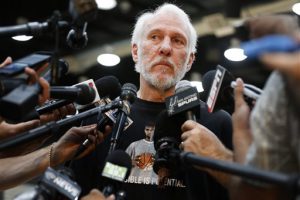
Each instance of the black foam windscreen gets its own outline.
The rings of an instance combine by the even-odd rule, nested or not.
[[[208,106],[209,112],[217,111],[218,110],[223,109],[231,113],[233,112],[234,105],[233,90],[230,85],[233,80],[234,80],[234,76],[227,70],[223,67],[219,65],[218,65],[216,69],[217,70],[212,70],[206,73],[203,77],[203,89],[208,92],[204,92],[201,96],[201,99],[205,100]]]
[[[79,85],[74,86],[81,89],[81,91],[79,93],[77,99],[76,97],[76,102],[81,105],[89,104],[89,103],[93,102],[94,98],[95,100],[95,95],[96,93],[94,89],[93,88],[83,84],[79,84]]]
[[[127,172],[125,176],[124,180],[126,180],[130,174],[132,166],[132,162],[130,157],[125,151],[121,150],[114,150],[108,155],[105,162],[107,163],[108,162],[116,165],[121,167],[125,167],[127,170]]]
[[[96,81],[95,82],[96,87],[98,91],[100,98],[107,97],[109,97],[111,100],[116,98],[116,97],[120,96],[121,92],[121,85],[118,79],[114,76],[106,76],[101,78]]]
[[[200,94],[200,99],[205,102],[206,102],[209,92],[215,76],[216,70],[211,70],[207,72],[203,75],[202,80],[202,84],[203,90]]]
[[[164,111],[161,111],[157,118],[153,139],[154,143],[154,146],[156,150],[160,148],[159,143],[158,141],[165,137],[172,138],[174,141],[176,146],[180,144],[181,142],[181,132],[182,134],[181,128],[182,124],[186,121],[185,116],[181,115],[169,116],[167,110],[162,110]]]

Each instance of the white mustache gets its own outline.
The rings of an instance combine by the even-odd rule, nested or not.
[[[168,59],[163,59],[158,57],[153,61],[151,62],[154,64],[151,64],[151,67],[156,66],[154,65],[162,64],[170,66],[174,71],[175,67],[175,64],[171,61]]]

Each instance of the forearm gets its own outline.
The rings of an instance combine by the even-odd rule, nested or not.
[[[38,175],[42,174],[46,170],[49,165],[49,147],[44,148],[23,156],[13,157],[2,159],[0,159],[0,190],[4,190],[9,188],[14,187],[31,179]]]
[[[205,171],[206,171],[222,185],[226,188],[228,189],[230,186],[231,176],[233,175],[219,171],[206,168],[205,167]],[[214,159],[216,159],[224,161],[231,163],[233,162],[233,154],[231,150],[226,149],[220,157]]]

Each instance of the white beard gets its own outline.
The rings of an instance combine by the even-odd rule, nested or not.
[[[167,90],[176,85],[176,83],[180,81],[185,75],[187,71],[188,57],[184,63],[184,67],[180,68],[176,71],[176,67],[174,63],[172,63],[168,58],[167,60],[160,57],[157,57],[149,63],[142,63],[143,57],[143,53],[140,51],[138,51],[138,60],[135,65],[135,70],[140,73],[147,82],[151,85],[160,90]],[[153,64],[160,62],[161,60],[168,61],[173,69],[175,73],[175,76],[169,75],[168,78],[162,79],[164,80],[159,79],[155,73],[151,73],[150,71]]]

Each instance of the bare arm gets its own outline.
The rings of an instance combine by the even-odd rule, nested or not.
[[[104,135],[96,130],[96,125],[89,125],[91,126],[79,127],[80,128],[74,127],[67,131],[67,133],[57,142],[52,145],[51,158],[51,164],[50,161],[50,149],[51,147],[47,147],[22,156],[0,159],[0,190],[2,190],[10,188],[27,181],[39,175],[45,171],[49,166],[53,167],[58,165],[73,158],[80,144],[88,137],[92,144],[78,157],[81,157],[89,153],[94,149],[96,144],[100,143],[103,139]],[[111,131],[108,128],[107,131]]]

